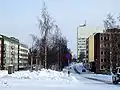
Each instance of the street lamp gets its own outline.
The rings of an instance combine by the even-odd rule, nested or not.
[[[86,21],[85,19],[85,24],[81,25],[80,24],[77,28],[77,60],[78,58],[78,31],[80,27],[85,27],[86,25]]]

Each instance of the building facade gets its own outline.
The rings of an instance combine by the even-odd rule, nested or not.
[[[120,29],[111,29],[109,30],[105,30],[107,31],[103,33],[99,33],[95,34],[94,39],[94,57],[95,61],[96,73],[105,73],[110,72],[115,69],[117,68],[115,67],[120,67]]]
[[[2,37],[0,35],[0,71],[2,67]]]
[[[94,56],[94,35],[95,34],[91,35],[87,38],[86,43],[86,59],[89,65],[89,69],[94,72],[94,70],[95,64],[94,66],[95,62],[94,59],[95,61]]]
[[[88,54],[89,56],[89,50],[88,52],[89,48],[88,49],[89,45],[89,36],[86,40],[86,60],[89,61]]]
[[[86,38],[82,37],[78,38],[78,58],[82,52],[85,56],[86,58]]]
[[[94,35],[90,35],[88,39],[88,62],[94,62]]]
[[[1,70],[5,70],[9,68],[7,67],[12,64],[13,65],[15,70],[19,70],[20,67],[19,67],[22,61],[23,68],[24,66],[27,62],[28,57],[27,59],[28,51],[26,51],[26,48],[28,49],[28,47],[24,47],[26,46],[21,44],[20,44],[19,40],[13,37],[9,37],[2,35],[0,35],[0,68]],[[23,55],[26,54],[26,56]]]
[[[17,70],[18,70],[18,60],[19,56],[18,58],[18,53],[19,49],[18,51],[19,44],[19,40],[12,37],[7,37],[2,35],[3,41],[3,68],[1,69],[6,69],[9,67],[7,66],[11,64],[14,65],[14,69]]]
[[[28,46],[21,43],[19,45],[19,69],[26,69],[28,66],[28,54],[29,50]]]
[[[106,49],[109,47],[110,43],[106,45],[108,46],[105,46],[105,42],[108,41],[109,41],[109,34],[105,33],[97,33],[96,35],[95,33],[94,40],[94,57],[95,61],[96,73],[104,73],[107,71],[105,70],[110,70],[110,63],[109,65],[110,61],[110,54],[107,54],[106,51]],[[108,56],[107,58],[105,57]],[[109,51],[108,53],[110,53]]]
[[[89,36],[93,34],[93,33],[100,32],[100,33],[103,32],[103,27],[95,26],[97,27],[80,27],[78,30],[78,31],[77,35],[78,33],[77,38],[77,57],[78,57],[82,49],[83,53],[84,51],[86,56],[84,57],[88,56],[86,54],[86,46],[87,48],[86,43],[87,43],[86,40],[88,37]],[[80,39],[83,38],[82,40]],[[82,43],[83,45],[81,45]],[[84,44],[84,43],[85,43],[86,44]]]

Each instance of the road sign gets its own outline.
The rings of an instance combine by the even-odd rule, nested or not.
[[[70,54],[66,54],[66,58],[69,59],[70,59]]]

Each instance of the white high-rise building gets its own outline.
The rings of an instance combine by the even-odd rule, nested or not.
[[[79,57],[80,53],[83,52],[84,52],[86,58],[86,39],[91,35],[93,35],[93,33],[103,32],[104,28],[103,30],[103,27],[97,26],[93,27],[89,27],[85,26],[86,27],[80,27],[79,26],[78,31],[77,35],[78,33],[77,38],[77,57]]]
[[[84,53],[86,56],[86,38],[84,37],[79,37],[78,40],[78,55],[79,57],[80,53]]]

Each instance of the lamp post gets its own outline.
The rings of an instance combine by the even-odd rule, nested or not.
[[[112,59],[111,58],[112,52],[110,50],[110,71],[112,75]]]

